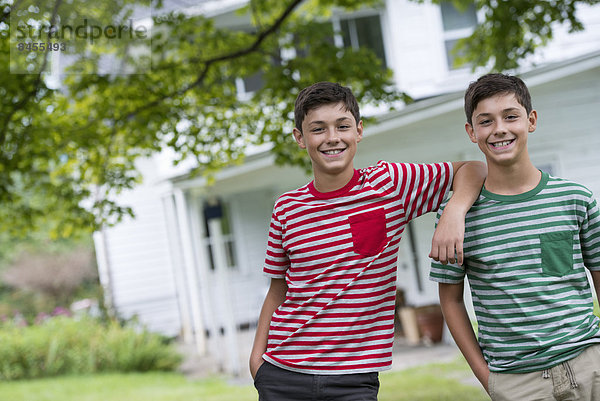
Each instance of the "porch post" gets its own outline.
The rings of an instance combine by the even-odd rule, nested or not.
[[[174,195],[170,193],[162,198],[163,207],[167,226],[168,248],[176,289],[176,293],[181,323],[182,338],[185,344],[189,344],[194,342],[193,335],[193,327],[190,306],[190,297],[186,285],[186,276],[183,259],[181,242],[177,220],[177,214],[175,204]]]
[[[190,308],[192,319],[194,340],[198,351],[201,355],[205,354],[207,349],[204,324],[201,310],[198,278],[196,273],[193,246],[194,246],[191,235],[191,231],[189,223],[190,219],[188,211],[186,198],[184,192],[180,189],[175,189],[174,195],[177,217],[179,235],[181,240],[181,249],[182,259],[186,277],[187,288],[189,295]]]
[[[231,301],[230,281],[227,260],[222,231],[221,223],[222,212],[220,203],[218,202],[209,205],[210,213],[204,213],[207,217],[213,252],[216,280],[216,294],[221,305],[222,314],[221,321],[224,327],[225,343],[225,352],[228,356],[229,362],[229,372],[239,377],[240,370],[239,354],[237,340],[237,331]]]

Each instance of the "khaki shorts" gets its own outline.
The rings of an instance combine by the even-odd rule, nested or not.
[[[600,345],[593,345],[588,347],[578,356],[554,367],[543,371],[515,374],[490,372],[488,387],[492,401],[548,401],[567,400],[572,401],[578,400],[593,401],[600,401]]]

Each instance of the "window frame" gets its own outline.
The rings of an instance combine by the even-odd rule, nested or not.
[[[379,24],[379,31],[381,39],[381,49],[383,53],[383,59],[381,59],[384,68],[390,68],[390,55],[387,46],[385,31],[385,23],[384,14],[381,10],[367,9],[359,12],[348,14],[337,14],[332,16],[331,21],[334,31],[334,43],[338,48],[350,47],[355,50],[360,49],[360,39],[358,35],[356,24],[356,20],[362,18],[377,17]],[[346,46],[344,42],[344,38],[342,26],[342,21],[349,21],[349,28],[350,45]],[[367,47],[372,51],[377,55],[375,48]]]
[[[446,29],[444,21],[444,9],[441,3],[439,7],[440,20],[442,36],[442,46],[444,53],[444,58],[446,62],[446,67],[449,72],[459,71],[469,69],[471,68],[471,64],[467,63],[457,67],[454,66],[454,58],[451,53],[457,41],[471,35],[481,21],[481,17],[473,2],[473,10],[475,17],[475,25],[460,28]],[[451,48],[448,48],[448,42],[455,42]],[[443,3],[453,7],[455,7],[450,3]]]

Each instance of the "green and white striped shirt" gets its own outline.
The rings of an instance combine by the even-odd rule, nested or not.
[[[467,274],[478,324],[478,340],[485,358],[491,371],[519,373],[543,370],[575,357],[589,345],[600,342],[599,320],[593,313],[592,291],[584,267],[592,271],[600,271],[600,212],[591,192],[585,186],[543,174],[537,187],[525,193],[513,196],[497,195],[483,189],[478,199],[467,214],[464,245],[465,261],[463,266],[432,262],[430,279],[437,282],[455,284],[461,283]],[[438,220],[444,206],[438,211]]]

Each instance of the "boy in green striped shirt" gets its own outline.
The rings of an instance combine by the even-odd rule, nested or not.
[[[465,233],[462,265],[433,262],[429,279],[439,282],[440,301],[448,327],[474,373],[493,400],[600,400],[600,321],[593,313],[593,297],[586,270],[590,272],[597,296],[600,288],[600,212],[591,192],[582,185],[542,173],[531,162],[527,148],[527,136],[536,129],[537,112],[532,109],[529,91],[521,79],[503,74],[487,74],[470,84],[465,94],[466,130],[472,142],[477,144],[485,156],[488,167],[488,175],[478,199],[466,215]],[[464,278],[466,274],[469,281],[474,309],[478,324],[478,337],[474,334],[463,300]]]

